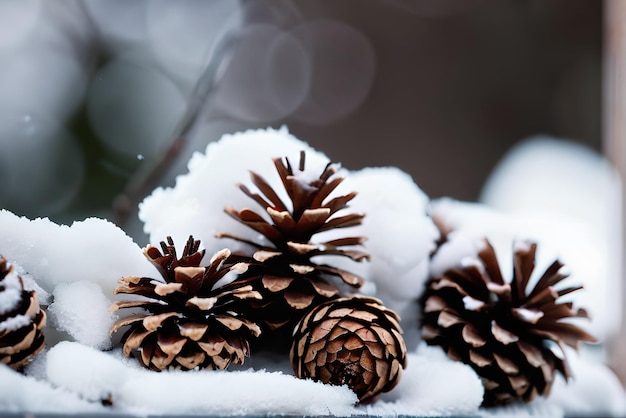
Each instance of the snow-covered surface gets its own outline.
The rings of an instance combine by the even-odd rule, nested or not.
[[[114,299],[113,291],[119,279],[125,275],[147,276],[155,273],[154,267],[146,262],[140,247],[116,225],[104,219],[91,218],[75,223],[70,226],[57,224],[46,218],[31,220],[0,209],[0,254],[17,267],[15,271],[26,271],[24,278],[26,288],[33,288],[42,294],[39,300],[42,305],[47,305],[50,299],[54,300],[49,309],[51,326],[44,327],[44,332],[49,344],[68,338],[96,347],[103,349],[111,346],[111,338],[107,331],[116,319],[107,309]]]
[[[306,151],[305,172],[301,174],[312,180],[319,176],[330,159],[325,155],[292,135],[284,128],[255,130],[223,136],[219,141],[208,144],[205,154],[195,153],[188,164],[189,172],[177,177],[175,186],[171,188],[158,188],[140,204],[139,216],[153,246],[170,234],[176,242],[184,242],[190,233],[202,241],[209,254],[228,245],[233,251],[250,249],[235,241],[214,238],[215,233],[226,231],[257,242],[262,240],[258,233],[232,219],[222,211],[226,205],[239,209],[250,208],[264,214],[263,210],[237,187],[236,183],[243,183],[252,190],[256,190],[249,177],[249,171],[254,171],[266,179],[285,203],[290,202],[271,159],[287,156],[295,169],[298,165],[300,151]],[[359,263],[339,256],[327,262],[362,276],[366,282],[362,293],[374,293],[389,307],[399,312],[407,329],[407,339],[414,343],[417,337],[413,331],[417,310],[413,302],[422,290],[428,273],[428,257],[440,235],[427,212],[429,199],[408,174],[394,167],[378,167],[352,171],[342,168],[338,174],[346,178],[330,197],[357,191],[357,195],[343,213],[366,213],[362,225],[315,235],[312,240],[322,242],[336,237],[353,236],[366,236],[367,240],[364,247],[372,255],[371,261]]]
[[[447,358],[439,348],[409,342],[408,366],[396,388],[369,405],[355,405],[356,397],[350,390],[292,377],[286,360],[254,355],[242,366],[226,371],[154,372],[143,369],[136,360],[125,358],[107,331],[115,318],[106,308],[115,298],[112,293],[118,279],[126,275],[157,277],[154,267],[146,261],[140,248],[118,227],[104,219],[88,219],[66,227],[44,219],[31,220],[0,210],[0,253],[16,266],[28,288],[36,289],[50,318],[45,330],[48,347],[20,374],[0,364],[0,412],[73,414],[88,413],[117,413],[139,415],[334,415],[427,416],[460,415],[498,417],[509,416],[626,415],[626,395],[613,373],[589,351],[568,354],[574,378],[567,384],[559,377],[549,398],[531,403],[487,410],[480,408],[483,390],[480,380],[470,367]],[[352,263],[351,269],[367,279],[366,290],[401,312],[406,335],[417,336],[416,301],[429,271],[438,273],[453,265],[472,263],[484,234],[493,240],[505,272],[513,249],[511,237],[540,237],[538,271],[556,255],[571,256],[572,279],[585,283],[587,290],[579,305],[589,306],[596,319],[593,331],[603,331],[600,297],[595,289],[599,276],[587,276],[604,261],[600,239],[577,217],[559,219],[506,214],[481,205],[442,200],[431,202],[407,174],[395,168],[370,168],[355,172],[341,170],[346,179],[337,192],[358,191],[349,209],[367,214],[362,226],[354,227],[350,235],[368,235],[365,247],[372,255],[372,261],[364,264]],[[234,185],[238,182],[250,185],[247,169],[255,170],[273,184],[279,182],[270,158],[288,155],[292,163],[297,165],[299,150],[307,150],[307,166],[319,173],[329,159],[281,129],[233,134],[209,146],[206,154],[196,154],[189,163],[190,173],[179,177],[175,188],[157,190],[141,204],[140,215],[154,244],[171,234],[176,243],[183,243],[190,233],[203,241],[209,255],[227,246],[234,250],[238,243],[213,238],[216,231],[228,231],[253,239],[259,239],[223,213],[225,203],[238,209],[255,204]],[[432,263],[429,257],[438,234],[426,212],[430,202],[435,213],[457,229],[449,243],[440,248]],[[101,400],[111,401],[113,406],[104,406]]]
[[[235,241],[215,238],[216,233],[225,231],[253,240],[259,240],[258,234],[233,219],[223,211],[226,204],[238,210],[244,208],[262,211],[260,207],[238,188],[236,184],[241,183],[254,188],[250,180],[249,171],[253,171],[267,180],[275,189],[283,202],[289,202],[286,192],[277,186],[282,184],[271,159],[287,157],[293,166],[298,167],[300,150],[306,151],[306,169],[319,175],[329,161],[327,157],[291,135],[285,127],[279,130],[256,130],[224,135],[220,141],[209,143],[205,153],[194,152],[188,164],[189,173],[177,177],[175,187],[155,189],[139,206],[139,217],[144,223],[144,229],[153,245],[163,240],[169,235],[177,242],[185,242],[190,233],[201,240],[208,253],[212,254],[226,245],[234,251],[250,249]]]
[[[619,209],[619,184],[615,174],[601,156],[587,148],[564,141],[546,138],[534,138],[513,149],[488,179],[483,194],[484,203],[459,202],[446,197],[432,201],[432,213],[455,231],[450,236],[464,239],[442,249],[431,265],[431,269],[436,275],[460,260],[461,252],[471,256],[472,248],[486,237],[495,246],[503,271],[510,278],[512,270],[512,255],[514,242],[535,241],[538,245],[536,273],[541,273],[553,261],[558,258],[566,265],[564,271],[570,273],[570,283],[582,284],[585,289],[567,296],[589,310],[592,318],[589,328],[596,337],[603,340],[616,331],[619,324],[621,287],[620,278],[621,247],[617,231],[621,231]]]

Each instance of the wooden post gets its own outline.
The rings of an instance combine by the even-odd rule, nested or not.
[[[605,0],[604,30],[603,87],[603,145],[605,155],[614,165],[618,171],[622,180],[622,200],[626,193],[626,137],[626,0]],[[608,341],[607,348],[608,362],[623,383],[626,383],[626,353],[624,349],[626,345],[626,275],[626,257],[622,255],[621,260],[621,270],[618,279],[621,285],[621,307],[616,308],[616,314],[620,314],[621,322],[618,333]],[[621,229],[617,231],[621,236],[622,249],[626,248],[626,211],[622,202],[621,213]]]

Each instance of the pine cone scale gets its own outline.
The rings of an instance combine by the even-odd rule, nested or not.
[[[383,391],[391,390],[396,384],[406,363],[406,347],[400,333],[400,328],[396,329],[397,317],[395,313],[385,308],[377,299],[361,297],[335,299],[318,306],[301,320],[294,332],[294,341],[290,355],[292,365],[297,376],[339,385],[346,384],[356,393],[362,402],[370,401]]]

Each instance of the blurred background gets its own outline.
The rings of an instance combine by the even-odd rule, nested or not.
[[[173,186],[175,175],[185,173],[188,157],[225,133],[249,128],[287,125],[292,133],[350,169],[392,164],[411,174],[418,185],[431,197],[448,196],[463,200],[476,200],[489,173],[510,148],[528,136],[542,133],[575,141],[601,151],[601,99],[603,2],[595,0],[298,0],[208,0],[83,0],[1,0],[0,13],[0,207],[28,217],[46,216],[63,223],[96,215],[117,221],[142,245],[146,242],[136,218],[136,204],[157,185]]]

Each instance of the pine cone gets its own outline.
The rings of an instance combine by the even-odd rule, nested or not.
[[[136,351],[140,354],[138,358],[143,366],[158,371],[168,368],[188,370],[196,368],[224,369],[232,363],[243,364],[245,357],[249,355],[249,339],[260,335],[260,329],[257,324],[231,310],[230,306],[237,300],[261,298],[250,286],[240,286],[230,291],[220,287],[214,288],[216,282],[237,267],[227,262],[230,251],[225,249],[215,254],[207,267],[199,267],[206,250],[198,251],[200,241],[196,241],[190,236],[180,259],[177,258],[173,240],[168,236],[168,244],[161,242],[162,253],[154,246],[146,246],[144,254],[150,262],[156,266],[164,281],[143,277],[123,277],[114,292],[140,295],[144,298],[114,303],[110,309],[140,307],[148,311],[144,314],[132,315],[118,320],[111,329],[112,334],[123,326],[131,325],[122,337],[123,351],[127,357]]]
[[[397,314],[383,306],[380,300],[371,297],[356,296],[348,298],[341,298],[326,302],[314,308],[299,322],[295,330],[290,356],[292,366],[297,377],[311,379],[337,385],[346,385],[354,391],[362,402],[370,401],[383,392],[387,392],[394,388],[399,381],[402,369],[406,367],[406,348]]]
[[[329,276],[337,277],[350,286],[357,288],[362,285],[362,279],[344,270],[327,265],[313,263],[310,258],[322,255],[334,255],[347,257],[357,261],[370,258],[368,254],[360,251],[345,249],[341,247],[362,245],[365,237],[347,237],[321,243],[314,243],[310,240],[315,234],[333,229],[359,225],[364,215],[353,213],[335,217],[337,212],[344,208],[356,196],[354,192],[327,200],[328,196],[343,181],[343,177],[334,176],[338,167],[329,163],[317,179],[309,181],[305,172],[305,152],[300,153],[299,172],[295,173],[288,159],[283,160],[278,158],[273,160],[284,187],[291,201],[291,207],[287,206],[267,182],[260,176],[251,171],[251,180],[262,194],[253,193],[245,185],[239,185],[240,189],[262,207],[269,217],[270,223],[261,215],[249,209],[236,210],[228,206],[225,211],[235,219],[266,237],[273,246],[265,246],[228,233],[222,233],[217,236],[231,238],[250,245],[256,249],[251,259],[246,260],[250,269],[236,282],[250,285],[264,296],[261,300],[252,302],[247,306],[255,311],[255,317],[261,317],[268,330],[276,330],[286,326],[289,330],[312,307],[327,300],[340,297],[339,287],[329,280]]]
[[[532,401],[537,395],[548,396],[557,370],[567,379],[571,376],[565,356],[564,345],[577,348],[580,341],[594,342],[594,338],[578,327],[562,319],[587,316],[584,310],[573,310],[573,303],[557,303],[558,298],[582,287],[569,287],[558,290],[554,287],[568,276],[559,272],[563,264],[556,260],[533,286],[528,285],[534,266],[536,243],[517,247],[514,254],[513,278],[509,284],[504,281],[493,247],[487,242],[476,263],[459,269],[452,269],[429,282],[423,297],[422,335],[428,344],[441,346],[450,357],[470,365],[482,379],[485,389],[484,406],[502,405],[515,400]]]
[[[5,258],[0,256],[0,362],[6,364],[16,370],[20,370],[44,348],[45,340],[42,330],[46,323],[46,315],[39,305],[35,290],[28,291],[24,289],[23,280]]]

